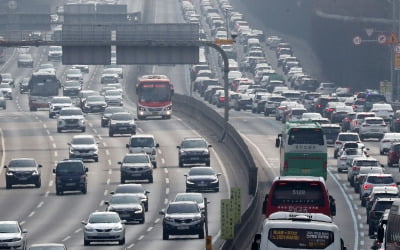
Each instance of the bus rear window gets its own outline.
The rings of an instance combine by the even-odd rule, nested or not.
[[[275,246],[280,248],[301,249],[325,249],[329,246],[334,243],[334,234],[332,231],[312,229],[288,228],[271,228],[268,233],[268,240],[272,242]]]
[[[323,133],[321,129],[293,129],[289,131],[288,145],[299,144],[309,144],[320,145],[324,145],[324,140]]]
[[[275,190],[273,190],[272,201],[271,200],[272,205],[311,205],[324,206],[324,201],[323,189],[320,183],[310,182],[312,183],[306,182],[280,182],[275,185]]]

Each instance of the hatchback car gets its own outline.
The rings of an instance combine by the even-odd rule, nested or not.
[[[17,221],[0,221],[0,249],[16,249],[25,250],[27,246],[27,231],[21,227],[20,223]]]
[[[164,216],[162,226],[163,224],[163,240],[168,240],[170,235],[189,235],[198,234],[199,238],[202,239],[204,238],[204,217],[199,208],[197,202],[193,201],[181,201],[177,202],[170,202],[165,211],[160,211],[160,214]]]
[[[96,140],[93,135],[76,135],[72,138],[71,142],[68,143],[69,147],[69,157],[70,159],[75,158],[88,159],[92,159],[96,162],[98,162],[99,153],[98,144],[99,144]]]
[[[115,135],[113,134],[124,134],[135,135],[136,133],[136,126],[133,115],[127,112],[116,112],[111,115],[109,123],[109,136],[111,137]]]
[[[177,146],[178,149],[179,167],[183,167],[187,162],[192,164],[197,163],[204,163],[208,166],[210,166],[210,151],[209,149],[213,146],[206,142],[204,138],[198,137],[190,137],[188,138],[184,138],[179,146]]]
[[[123,160],[117,163],[120,164],[121,182],[123,184],[128,180],[142,180],[144,179],[149,181],[149,183],[153,183],[153,166],[151,162],[150,157],[145,153],[129,153],[124,156]]]
[[[91,242],[110,242],[117,241],[119,245],[125,244],[125,227],[124,225],[125,221],[120,219],[118,213],[114,212],[94,212],[90,214],[88,221],[81,221],[84,226],[83,232],[84,238],[84,246],[90,245]]]
[[[380,155],[383,155],[388,152],[392,144],[395,143],[400,142],[400,133],[385,133],[384,136],[380,142],[379,151],[380,151]]]
[[[392,175],[393,174],[368,174],[365,178],[364,182],[363,183],[360,188],[360,195],[361,205],[364,206],[366,205],[366,199],[369,195],[371,192],[373,187],[382,186],[396,186],[397,188],[397,185]]]
[[[216,173],[211,167],[192,167],[188,173],[184,175],[186,178],[186,192],[199,191],[212,191],[219,192],[219,176],[223,174],[219,173]]]
[[[116,187],[115,191],[112,191],[111,194],[116,194],[123,193],[134,194],[140,197],[141,201],[144,205],[145,210],[147,213],[149,206],[148,195],[150,192],[144,189],[142,185],[143,184],[121,184]]]
[[[384,121],[383,118],[379,117],[368,117],[366,118],[365,118],[361,125],[359,129],[359,136],[362,142],[363,140],[367,138],[376,138],[380,140],[383,138],[385,133],[389,131],[388,127]]]
[[[29,184],[33,184],[37,188],[41,187],[41,173],[40,168],[42,168],[42,165],[37,163],[35,159],[31,158],[14,158],[6,165],[4,167],[6,170],[5,174],[6,178],[6,189],[10,189],[14,185]]]
[[[118,213],[120,218],[129,221],[135,221],[141,224],[145,223],[145,209],[143,204],[141,201],[140,197],[134,194],[115,194],[111,196],[110,201],[106,201],[105,204],[107,207],[106,211],[114,212]]]

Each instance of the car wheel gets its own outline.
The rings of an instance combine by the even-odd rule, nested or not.
[[[208,166],[210,166],[210,161],[206,161],[205,165]]]
[[[380,151],[380,155],[384,155],[384,153],[381,149]]]
[[[199,239],[204,239],[204,231],[202,228],[199,232]]]
[[[80,130],[84,133],[86,130],[85,126],[84,128],[83,128]]]
[[[140,220],[140,224],[144,224],[145,222],[145,215],[143,213],[143,217],[141,221]]]
[[[361,206],[364,207],[366,206],[366,202],[364,198],[362,196],[361,199]]]
[[[145,209],[145,212],[149,211],[148,210],[148,203],[147,201],[144,205]]]
[[[148,180],[149,180],[149,183],[153,183],[153,176],[151,175]]]
[[[340,169],[338,169],[338,173],[342,173],[342,170]]]
[[[84,240],[84,245],[86,246],[90,245],[90,241],[86,240]]]
[[[179,166],[180,168],[184,167],[184,165],[183,161],[179,160]]]
[[[167,233],[164,229],[163,231],[163,240],[168,240],[169,238],[169,236],[168,231]]]
[[[41,181],[40,178],[37,182],[36,184],[35,182],[35,187],[38,188],[42,187],[41,186]]]
[[[84,195],[85,194],[87,193],[87,187],[86,186],[82,188],[81,191]]]
[[[265,111],[264,110],[264,115],[265,117],[269,116],[269,113]]]
[[[125,237],[117,243],[120,245],[124,245],[125,243]]]
[[[353,187],[354,187],[354,180],[350,179],[350,186]]]
[[[252,113],[256,113],[256,111],[253,107],[252,112]]]
[[[56,195],[63,195],[63,191],[58,189],[56,189]]]
[[[125,184],[126,181],[125,178],[121,177],[120,180],[121,184]]]
[[[393,164],[392,163],[388,161],[388,164],[387,162],[388,167],[393,167]]]
[[[60,133],[62,132],[62,129],[61,128],[57,128],[57,132]]]
[[[154,162],[153,165],[154,168],[157,168],[157,162]]]
[[[99,160],[98,157],[94,158],[95,163],[96,162],[100,161]]]
[[[359,187],[360,186],[355,186],[354,189],[355,193],[359,193],[360,192]]]
[[[113,137],[114,133],[113,135],[113,132],[109,131],[109,137]]]
[[[49,114],[49,118],[53,118],[52,114],[50,112]]]
[[[12,184],[8,182],[6,182],[6,189],[11,189],[12,188]]]

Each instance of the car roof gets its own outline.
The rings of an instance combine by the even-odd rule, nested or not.
[[[150,134],[141,134],[139,135],[131,135],[130,139],[131,138],[154,138],[154,135]]]
[[[87,135],[74,135],[73,138],[94,138],[94,136],[92,135],[85,134]]]

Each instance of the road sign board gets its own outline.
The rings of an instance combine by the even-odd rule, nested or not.
[[[232,213],[231,206],[232,208],[232,203],[230,199],[221,199],[221,226],[220,224],[221,232],[221,238],[224,239],[233,239],[234,235],[234,226]]]
[[[394,45],[394,51],[396,54],[400,54],[400,45],[396,45],[395,47]]]
[[[385,44],[387,40],[387,39],[386,35],[382,34],[380,34],[379,36],[378,34],[377,41],[379,44]]]
[[[366,28],[365,30],[367,34],[368,37],[371,37],[372,33],[373,35],[374,29],[372,28]]]
[[[395,70],[400,70],[400,54],[395,54],[394,61],[395,59],[394,65],[395,63]]]
[[[362,41],[361,37],[359,36],[355,36],[353,39],[353,44],[356,45],[360,45]]]
[[[396,34],[395,33],[391,33],[391,34],[387,39],[387,43],[390,44],[394,44],[399,43],[399,40]]]
[[[231,195],[233,214],[233,220],[235,224],[240,224],[241,220],[241,189],[237,187],[232,187],[231,190]]]
[[[233,44],[233,40],[231,39],[215,39],[215,43],[218,45],[229,45]]]

